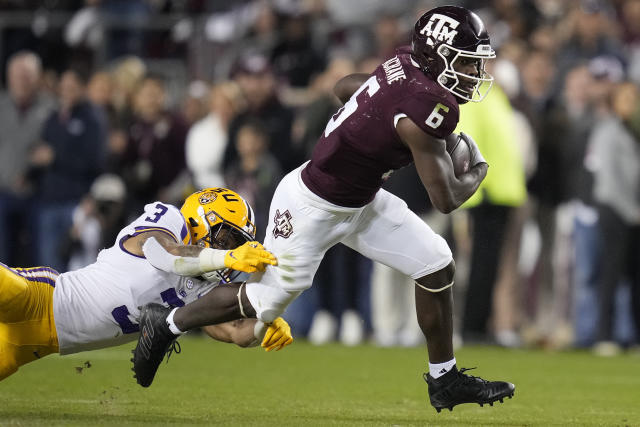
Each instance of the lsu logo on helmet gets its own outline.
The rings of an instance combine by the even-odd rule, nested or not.
[[[205,205],[214,201],[218,198],[215,192],[211,191],[209,192],[204,192],[199,196],[198,200],[201,205]]]

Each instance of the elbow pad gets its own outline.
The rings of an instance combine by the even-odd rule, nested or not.
[[[227,251],[208,248],[203,249],[200,253],[198,257],[189,257],[177,256],[170,253],[153,237],[149,237],[144,244],[142,248],[144,254],[149,263],[155,267],[163,271],[184,276],[197,276],[209,271],[225,268],[224,262],[224,258]]]

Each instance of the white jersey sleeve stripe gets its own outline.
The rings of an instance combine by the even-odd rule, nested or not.
[[[181,243],[181,239],[178,239],[174,233],[167,229],[163,227],[155,227],[137,226],[134,233],[129,236],[131,237],[135,236],[144,232],[158,231],[163,232],[169,235],[174,239],[176,243]]]

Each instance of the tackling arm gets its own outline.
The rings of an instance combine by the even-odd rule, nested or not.
[[[434,206],[443,213],[449,213],[458,207],[474,194],[481,182],[486,176],[488,165],[482,162],[476,164],[466,173],[457,177],[455,176],[452,162],[446,151],[445,141],[430,136],[421,129],[409,118],[401,118],[396,128],[401,140],[410,148],[420,178]]]
[[[144,255],[153,266],[164,271],[185,276],[197,276],[210,271],[228,268],[249,273],[264,271],[266,265],[277,265],[276,258],[258,242],[247,242],[237,248],[229,250],[222,250],[190,245],[185,245],[173,241],[163,233],[157,232],[147,232],[134,237],[125,242],[125,247],[137,255]]]
[[[281,318],[277,318],[271,325],[267,326],[256,319],[240,319],[215,325],[206,326],[202,328],[210,337],[219,341],[230,343],[234,343],[241,347],[249,347],[256,346],[261,339],[261,345],[267,352],[273,350],[279,350],[293,342],[289,325]]]

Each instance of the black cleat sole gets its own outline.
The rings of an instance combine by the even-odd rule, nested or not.
[[[493,407],[493,403],[497,402],[504,403],[504,398],[508,398],[511,399],[515,396],[513,391],[511,394],[500,397],[495,399],[495,400],[484,402],[478,402],[478,403],[480,407],[484,407],[485,404],[487,404],[492,407]],[[450,412],[453,411],[453,408],[458,405],[452,405],[454,406],[436,407],[435,408],[438,414],[439,413],[444,409],[449,409]],[[465,403],[461,403],[459,404],[463,404]]]

